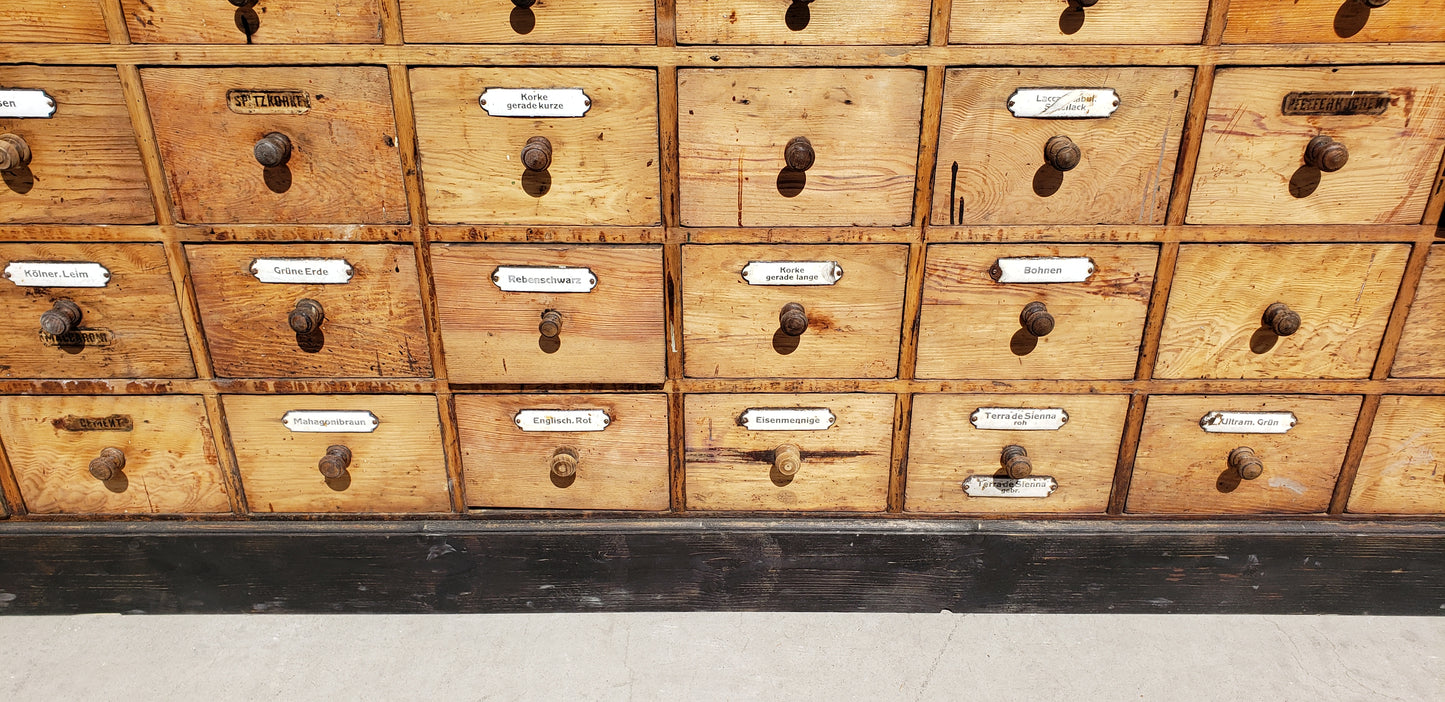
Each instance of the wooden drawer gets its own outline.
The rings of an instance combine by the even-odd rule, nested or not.
[[[381,67],[266,67],[262,68],[154,68],[141,71],[178,219],[187,223],[407,223],[409,219],[387,71]]]
[[[681,217],[684,226],[901,226],[911,224],[921,121],[923,71],[910,69],[685,69],[678,72],[679,101]],[[793,150],[792,165],[806,168],[796,171],[784,157],[787,149]]]
[[[891,378],[897,375],[908,252],[907,245],[691,245],[682,247],[682,286],[684,366],[686,376],[732,378],[755,377]],[[780,283],[781,278],[833,280],[831,284]]]
[[[1189,223],[1419,224],[1445,147],[1445,66],[1377,66],[1373,67],[1229,68],[1217,70],[1187,216]],[[1347,156],[1342,166],[1329,158],[1306,161],[1307,146],[1315,142],[1331,147],[1313,149],[1312,154]],[[1351,110],[1382,110],[1380,114],[1339,114]]]
[[[657,81],[655,70],[596,68],[477,68],[473,69],[425,68],[410,71],[421,163],[430,220],[436,223],[568,224],[639,226],[660,224]],[[499,88],[532,88],[547,101],[506,103],[494,94],[491,106],[480,103]],[[522,151],[540,143],[549,163],[537,171],[523,164]],[[575,117],[538,117],[559,106],[586,113]],[[568,96],[587,104],[570,106]]]
[[[189,245],[186,250],[200,313],[216,374],[223,377],[431,377],[432,368],[413,249],[410,245],[372,244],[268,244],[246,245]]]
[[[65,377],[194,378],[195,370],[164,250],[161,244],[22,244],[0,244],[0,261],[8,281],[0,282],[0,299],[8,313],[0,317],[0,377],[17,378]],[[46,332],[46,325],[59,324]]]
[[[804,394],[700,395],[685,397],[685,479],[688,510],[884,511],[887,502],[895,396],[890,394]],[[745,415],[756,418],[756,426],[827,426],[810,430],[755,430],[743,425]],[[787,460],[795,448],[797,464]]]
[[[230,2],[197,2],[193,0],[120,0],[131,43],[233,44],[348,44],[381,43],[381,21],[380,0],[253,0],[241,8]]]
[[[1149,398],[1127,502],[1128,513],[1232,514],[1237,513],[1321,513],[1327,509],[1361,403],[1359,396],[1154,396]],[[1243,479],[1238,463],[1231,464],[1231,456],[1244,457],[1238,449],[1249,449],[1263,468],[1253,479]],[[1284,433],[1247,433],[1240,427],[1288,426],[1288,417],[1281,413],[1293,413],[1296,424]],[[1222,431],[1211,433],[1202,426],[1211,413],[1225,413],[1211,424]]]
[[[555,394],[547,395],[456,395],[455,402],[469,507],[629,510],[665,510],[669,507],[668,408],[666,395],[589,395]],[[564,430],[571,425],[585,430]]]
[[[947,71],[932,220],[936,224],[1111,223],[1163,224],[1193,75],[1190,68],[1130,68],[1093,69],[1073,68],[967,68]],[[1092,106],[1112,97],[1100,88],[1110,89],[1118,105],[1108,117],[1077,119],[1063,107],[1050,107],[1062,118],[1014,116],[1013,110],[1025,115],[1040,113],[1042,101],[1055,100],[1054,104]],[[1072,144],[1071,153],[1046,158],[1046,146]],[[1091,89],[1071,97],[1059,87]]]
[[[1133,379],[1159,251],[1155,246],[1074,244],[1054,245],[945,245],[928,246],[918,341],[918,359],[915,377],[926,379],[961,378],[1062,378]],[[1025,324],[1024,317],[1037,303],[1054,325],[1038,337]],[[1079,282],[1002,282],[1011,280],[1075,281]]]
[[[1153,376],[1160,378],[1366,378],[1370,374],[1397,293],[1410,247],[1404,244],[1366,245],[1332,244],[1264,245],[1227,244],[1223,245],[1181,245]],[[1290,320],[1270,314],[1277,303],[1295,314],[1296,331],[1288,333]]]
[[[415,395],[364,396],[360,395],[304,396],[223,396],[227,424],[250,510],[255,513],[325,513],[330,512],[385,513],[440,512],[450,511],[447,474],[436,397]],[[369,426],[371,431],[328,431],[327,427],[349,427],[363,430]],[[324,467],[338,474],[334,478],[323,474],[323,459],[333,461]],[[332,447],[345,447],[345,451],[333,451]]]
[[[928,38],[930,7],[928,0],[912,0],[863,6],[857,3],[812,4],[808,2],[780,2],[776,0],[677,0],[676,13],[677,42],[681,44],[724,44],[769,45],[808,44],[842,45],[925,44]]]
[[[950,44],[1191,44],[1202,40],[1209,0],[1117,0],[1084,8],[1076,3],[1069,3],[1060,10],[1061,3],[1031,2],[998,3],[987,0],[953,0],[949,34]]]
[[[604,246],[432,244],[432,270],[450,381],[465,383],[663,383],[666,345],[662,250],[660,246]],[[560,282],[548,283],[538,279],[550,275]]]
[[[1445,317],[1445,247],[1432,246],[1406,321],[1391,373],[1395,377],[1445,377]]]
[[[0,66],[0,87],[43,91],[55,105],[50,118],[0,118],[0,132],[19,158],[9,170],[0,171],[5,187],[0,189],[0,223],[113,224],[144,224],[156,221],[155,211],[117,71],[109,67]]]
[[[905,510],[915,512],[989,513],[1104,513],[1108,504],[1129,400],[1127,396],[1081,395],[919,395],[914,395],[908,460]],[[1013,478],[1005,461],[1017,461],[1027,469],[1016,466]],[[1010,446],[1024,449],[1020,458]]]
[[[1224,43],[1318,43],[1341,42],[1445,42],[1445,0],[1395,0],[1379,7],[1371,7],[1360,0],[1296,0],[1286,3],[1275,0],[1230,0],[1223,38]]]
[[[448,0],[399,0],[406,43],[603,44],[655,44],[655,3],[651,0],[566,0],[553,7],[545,0],[541,0],[527,7],[518,7],[513,3],[469,3],[464,6]]]
[[[1445,397],[1387,396],[1382,398],[1354,483],[1346,510],[1353,513],[1445,514],[1445,472],[1441,468],[1440,456],[1445,454]]]
[[[231,512],[231,507],[217,458],[217,449],[202,398],[193,396],[0,396],[0,434],[28,510],[33,514],[187,514]],[[115,455],[120,461],[99,461]]]
[[[23,43],[108,43],[109,37],[101,11],[101,0],[67,0],[63,2],[36,2],[32,0],[0,0],[0,34],[6,42]]]

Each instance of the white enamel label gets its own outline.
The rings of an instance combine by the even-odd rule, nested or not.
[[[1042,409],[1020,408],[980,407],[971,415],[970,420],[974,427],[981,430],[1033,430],[1048,431],[1060,429],[1070,418],[1063,408],[1046,408]]]
[[[253,275],[262,283],[291,284],[342,284],[349,283],[353,275],[353,268],[347,261],[340,259],[315,259],[288,258],[284,259],[256,259],[252,261],[250,268]]]
[[[751,261],[741,271],[743,277],[750,285],[773,286],[788,286],[834,285],[843,275],[843,269],[836,261]]]
[[[102,265],[97,263],[75,262],[10,262],[5,269],[4,276],[18,286],[27,287],[69,287],[92,288],[106,287],[111,278],[111,273]]]
[[[36,89],[0,89],[0,118],[51,118],[55,114],[56,104],[52,98],[42,90]]]
[[[1213,433],[1262,434],[1284,434],[1297,424],[1297,417],[1291,412],[1248,412],[1214,411],[1206,414],[1200,419],[1200,425],[1206,432]]]
[[[610,417],[605,410],[596,409],[580,410],[565,410],[532,409],[519,411],[514,418],[515,423],[523,432],[596,432],[605,430],[610,423]]]
[[[492,273],[492,281],[501,291],[512,292],[585,293],[593,291],[597,283],[597,278],[590,268],[500,266]]]
[[[1071,283],[1087,281],[1096,271],[1094,263],[1089,257],[1030,257],[1026,258],[999,258],[988,273],[997,283]]]
[[[739,419],[739,424],[752,431],[815,431],[826,430],[832,427],[836,421],[834,413],[829,408],[750,408],[743,412]]]
[[[1046,476],[1021,478],[1021,479],[983,475],[973,475],[963,481],[962,486],[965,493],[971,497],[1030,498],[1045,498],[1052,494],[1058,487],[1056,480],[1052,477]]]
[[[284,425],[292,432],[307,433],[373,433],[379,425],[379,420],[372,412],[364,410],[293,410],[285,413],[282,419]]]
[[[1121,102],[1113,88],[1018,88],[1010,97],[1007,105],[1009,110],[1015,117],[1032,118],[1103,118],[1112,115]]]
[[[588,112],[592,104],[590,99],[581,88],[486,88],[479,98],[480,106],[492,117],[582,117]]]

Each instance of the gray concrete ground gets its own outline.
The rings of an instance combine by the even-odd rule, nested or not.
[[[1400,700],[1445,702],[1445,618],[1312,617],[767,614],[691,614],[424,616],[257,616],[0,618],[0,700],[771,700],[1211,700],[1248,701]]]

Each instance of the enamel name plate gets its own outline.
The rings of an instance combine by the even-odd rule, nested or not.
[[[530,409],[519,411],[514,418],[515,423],[523,432],[596,432],[605,430],[610,423],[610,417],[604,409],[572,410]]]
[[[1030,257],[1026,258],[999,258],[989,270],[990,277],[997,283],[1073,283],[1087,281],[1096,271],[1094,263],[1089,257]]]
[[[1206,414],[1200,419],[1200,426],[1208,433],[1271,434],[1284,434],[1297,424],[1297,417],[1291,412],[1248,412],[1214,411]]]
[[[364,410],[293,410],[285,413],[282,419],[284,425],[292,432],[305,433],[370,433],[375,431],[379,425],[379,420],[372,412]]]
[[[1049,476],[1029,477],[1020,479],[982,475],[973,475],[962,482],[963,491],[970,497],[1031,498],[1046,498],[1057,489],[1058,485],[1055,479]]]
[[[0,118],[32,118],[47,119],[54,116],[56,109],[56,103],[45,91],[37,89],[0,89]]]
[[[1050,431],[1059,429],[1066,424],[1069,419],[1067,412],[1061,408],[1032,409],[1022,408],[981,407],[971,414],[970,420],[974,427],[981,430],[1017,430]]]
[[[486,88],[479,98],[480,107],[491,117],[583,117],[593,104],[582,88]]]
[[[18,286],[25,287],[68,287],[91,288],[105,287],[111,279],[111,273],[102,265],[97,263],[75,262],[12,262],[5,267],[4,276]]]
[[[1007,106],[1013,116],[1023,118],[1102,118],[1111,116],[1120,104],[1120,98],[1113,88],[1018,88],[1009,98]]]
[[[344,259],[316,259],[300,258],[266,259],[257,258],[253,260],[250,266],[251,273],[262,283],[288,284],[348,284],[353,276],[353,267]]]
[[[740,272],[749,285],[772,286],[791,286],[833,285],[841,279],[844,271],[836,261],[751,261]]]
[[[597,284],[597,278],[590,268],[500,266],[492,273],[492,281],[501,291],[512,292],[585,293],[591,292]]]
[[[814,431],[827,430],[835,424],[837,418],[829,408],[751,408],[744,411],[739,418],[738,423],[750,431]]]

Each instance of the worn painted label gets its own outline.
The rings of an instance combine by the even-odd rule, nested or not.
[[[492,273],[492,281],[500,290],[508,292],[586,293],[591,292],[597,284],[597,277],[589,267],[540,267],[500,266]]]
[[[100,329],[77,329],[57,336],[43,331],[38,332],[41,344],[46,347],[57,348],[93,347],[101,348],[110,346],[115,341],[112,331]]]
[[[307,92],[296,90],[232,89],[227,92],[227,104],[232,112],[240,114],[281,114],[296,115],[308,113],[311,108],[311,97]]]
[[[1379,115],[1385,113],[1390,104],[1390,94],[1386,91],[1312,91],[1288,93],[1283,99],[1282,115],[1322,115],[1337,116],[1360,115]]]
[[[1005,430],[1046,431],[1059,430],[1070,418],[1063,408],[1024,408],[980,407],[971,415],[970,420],[974,427],[981,430]]]
[[[1029,118],[1102,118],[1111,116],[1120,104],[1120,98],[1113,88],[1018,88],[1008,99],[1007,107],[1014,117]]]
[[[600,409],[566,410],[554,409],[530,409],[519,411],[514,418],[514,422],[523,432],[597,432],[605,430],[610,424],[611,420],[607,412]]]
[[[1089,257],[1029,257],[1025,258],[998,258],[989,271],[990,278],[999,283],[1073,283],[1087,281],[1096,271],[1094,263]]]
[[[292,410],[285,413],[282,419],[283,423],[290,431],[300,433],[370,433],[375,431],[379,425],[379,418],[370,411],[362,410]]]
[[[738,424],[751,431],[818,431],[830,429],[836,423],[836,416],[829,408],[751,408],[744,411],[738,419]]]
[[[1050,496],[1058,487],[1056,480],[1048,476],[1033,476],[1019,479],[985,475],[972,475],[963,481],[962,486],[964,492],[971,497],[1022,498],[1044,498]]]
[[[250,265],[250,272],[262,283],[286,284],[342,284],[349,283],[354,273],[353,267],[344,259],[290,258],[275,259],[259,258],[253,260]]]
[[[56,104],[53,98],[43,90],[37,89],[18,89],[0,88],[0,118],[18,118],[23,119],[32,118],[47,119],[53,117],[56,111]]]
[[[539,117],[572,118],[584,116],[593,104],[582,88],[486,88],[479,98],[480,107],[491,117]]]
[[[843,269],[836,261],[752,261],[745,265],[740,273],[749,285],[772,286],[805,286],[834,285],[843,275]]]
[[[98,288],[107,286],[111,278],[110,270],[98,263],[78,262],[11,262],[5,267],[4,276],[17,286],[26,287],[45,287]]]
[[[1254,412],[1212,411],[1204,415],[1199,422],[1205,432],[1214,433],[1262,434],[1284,434],[1297,424],[1297,417],[1291,412]]]
[[[93,432],[97,431],[120,432],[131,432],[135,428],[131,416],[115,414],[104,417],[96,417],[68,416],[53,420],[52,424],[56,427],[65,431],[74,432]]]

